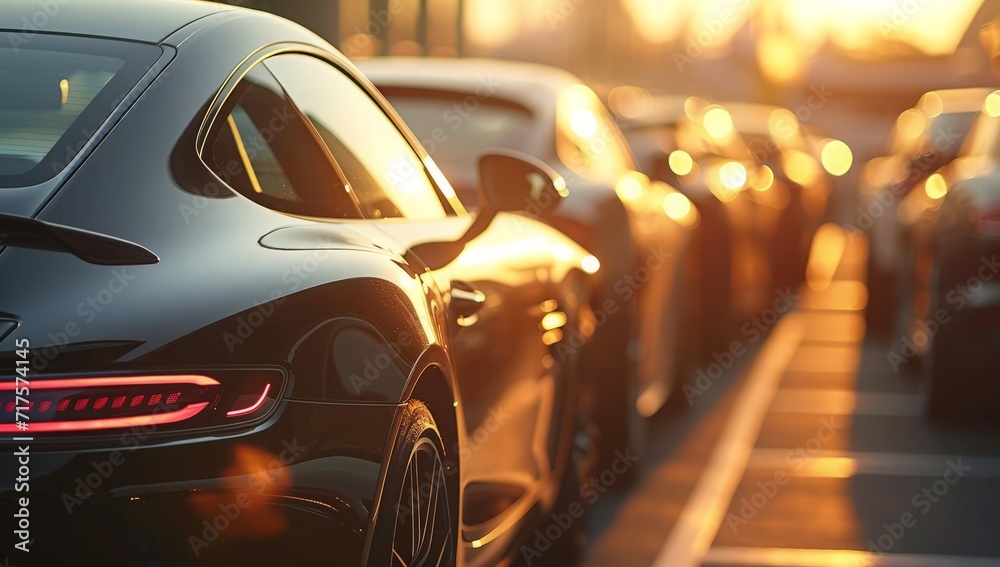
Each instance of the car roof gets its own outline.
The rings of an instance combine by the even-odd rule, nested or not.
[[[21,32],[28,41],[33,33],[71,34],[113,38],[154,43],[159,43],[177,30],[196,20],[215,13],[231,9],[225,5],[189,0],[56,0],[47,3],[36,0],[3,0],[3,7],[0,11],[0,30]]]
[[[377,57],[354,62],[376,86],[385,87],[414,88],[443,91],[451,91],[473,93],[484,85],[492,96],[514,102],[534,110],[554,106],[559,93],[570,86],[584,83],[579,78],[564,70],[539,64],[520,62],[472,58],[451,59],[439,58]]]

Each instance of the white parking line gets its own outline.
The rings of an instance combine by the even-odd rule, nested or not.
[[[746,468],[766,414],[786,369],[800,345],[805,329],[803,315],[792,313],[779,322],[751,368],[739,393],[739,398],[694,489],[663,547],[654,561],[654,567],[695,567],[701,564],[709,550]]]
[[[832,415],[859,415],[876,416],[915,417],[923,415],[924,398],[920,395],[870,392],[860,392],[844,390],[802,389],[782,389],[778,393],[771,407],[771,412],[780,413],[802,413]]]
[[[715,547],[709,552],[705,560],[704,567],[996,567],[1000,566],[1000,558],[957,556],[895,554],[876,554],[864,551],[842,550],[786,549],[727,547]]]
[[[804,460],[790,449],[765,449],[757,448],[753,452],[748,464],[749,469],[787,470],[792,462],[797,466],[794,472],[788,472],[795,476],[822,478],[845,478],[858,475],[940,477],[948,467],[948,461],[971,467],[962,476],[978,478],[1000,478],[1000,458],[944,455],[866,452],[817,451]]]

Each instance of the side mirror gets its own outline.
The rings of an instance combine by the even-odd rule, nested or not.
[[[480,158],[479,165],[480,182],[479,193],[480,211],[466,232],[458,240],[449,242],[430,242],[414,246],[413,250],[430,269],[435,270],[444,267],[460,255],[466,244],[484,232],[498,212],[525,212],[536,215],[554,210],[568,193],[565,181],[556,171],[536,158],[512,150],[492,150]]]
[[[559,174],[546,164],[535,158],[522,153],[508,150],[494,150],[479,159],[480,192],[479,200],[483,207],[483,214],[488,214],[487,210],[497,211],[526,212],[537,214],[552,211],[568,193],[565,181]]]

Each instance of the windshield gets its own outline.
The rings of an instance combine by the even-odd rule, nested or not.
[[[0,187],[21,187],[39,184],[53,177],[70,162],[155,61],[161,52],[159,48],[149,45],[79,37],[35,35],[27,42],[17,41],[7,33],[0,33],[0,47],[0,59]]]
[[[528,109],[518,104],[502,100],[477,98],[473,95],[426,90],[381,88],[383,93],[437,163],[445,170],[459,168],[470,170],[475,167],[479,156],[491,148],[502,148],[530,153],[533,136],[533,115]]]

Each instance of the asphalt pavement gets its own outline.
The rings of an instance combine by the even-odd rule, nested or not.
[[[644,476],[632,487],[604,494],[595,502],[586,567],[837,567],[841,566],[958,567],[1000,566],[1000,424],[993,422],[939,424],[924,417],[922,385],[913,367],[893,368],[889,343],[864,336],[866,242],[863,236],[835,235],[820,262],[814,264],[811,285],[804,285],[795,309],[782,317],[759,344],[745,344],[747,352],[716,380],[700,379],[699,392],[681,412],[675,408],[654,420],[644,456]]]

